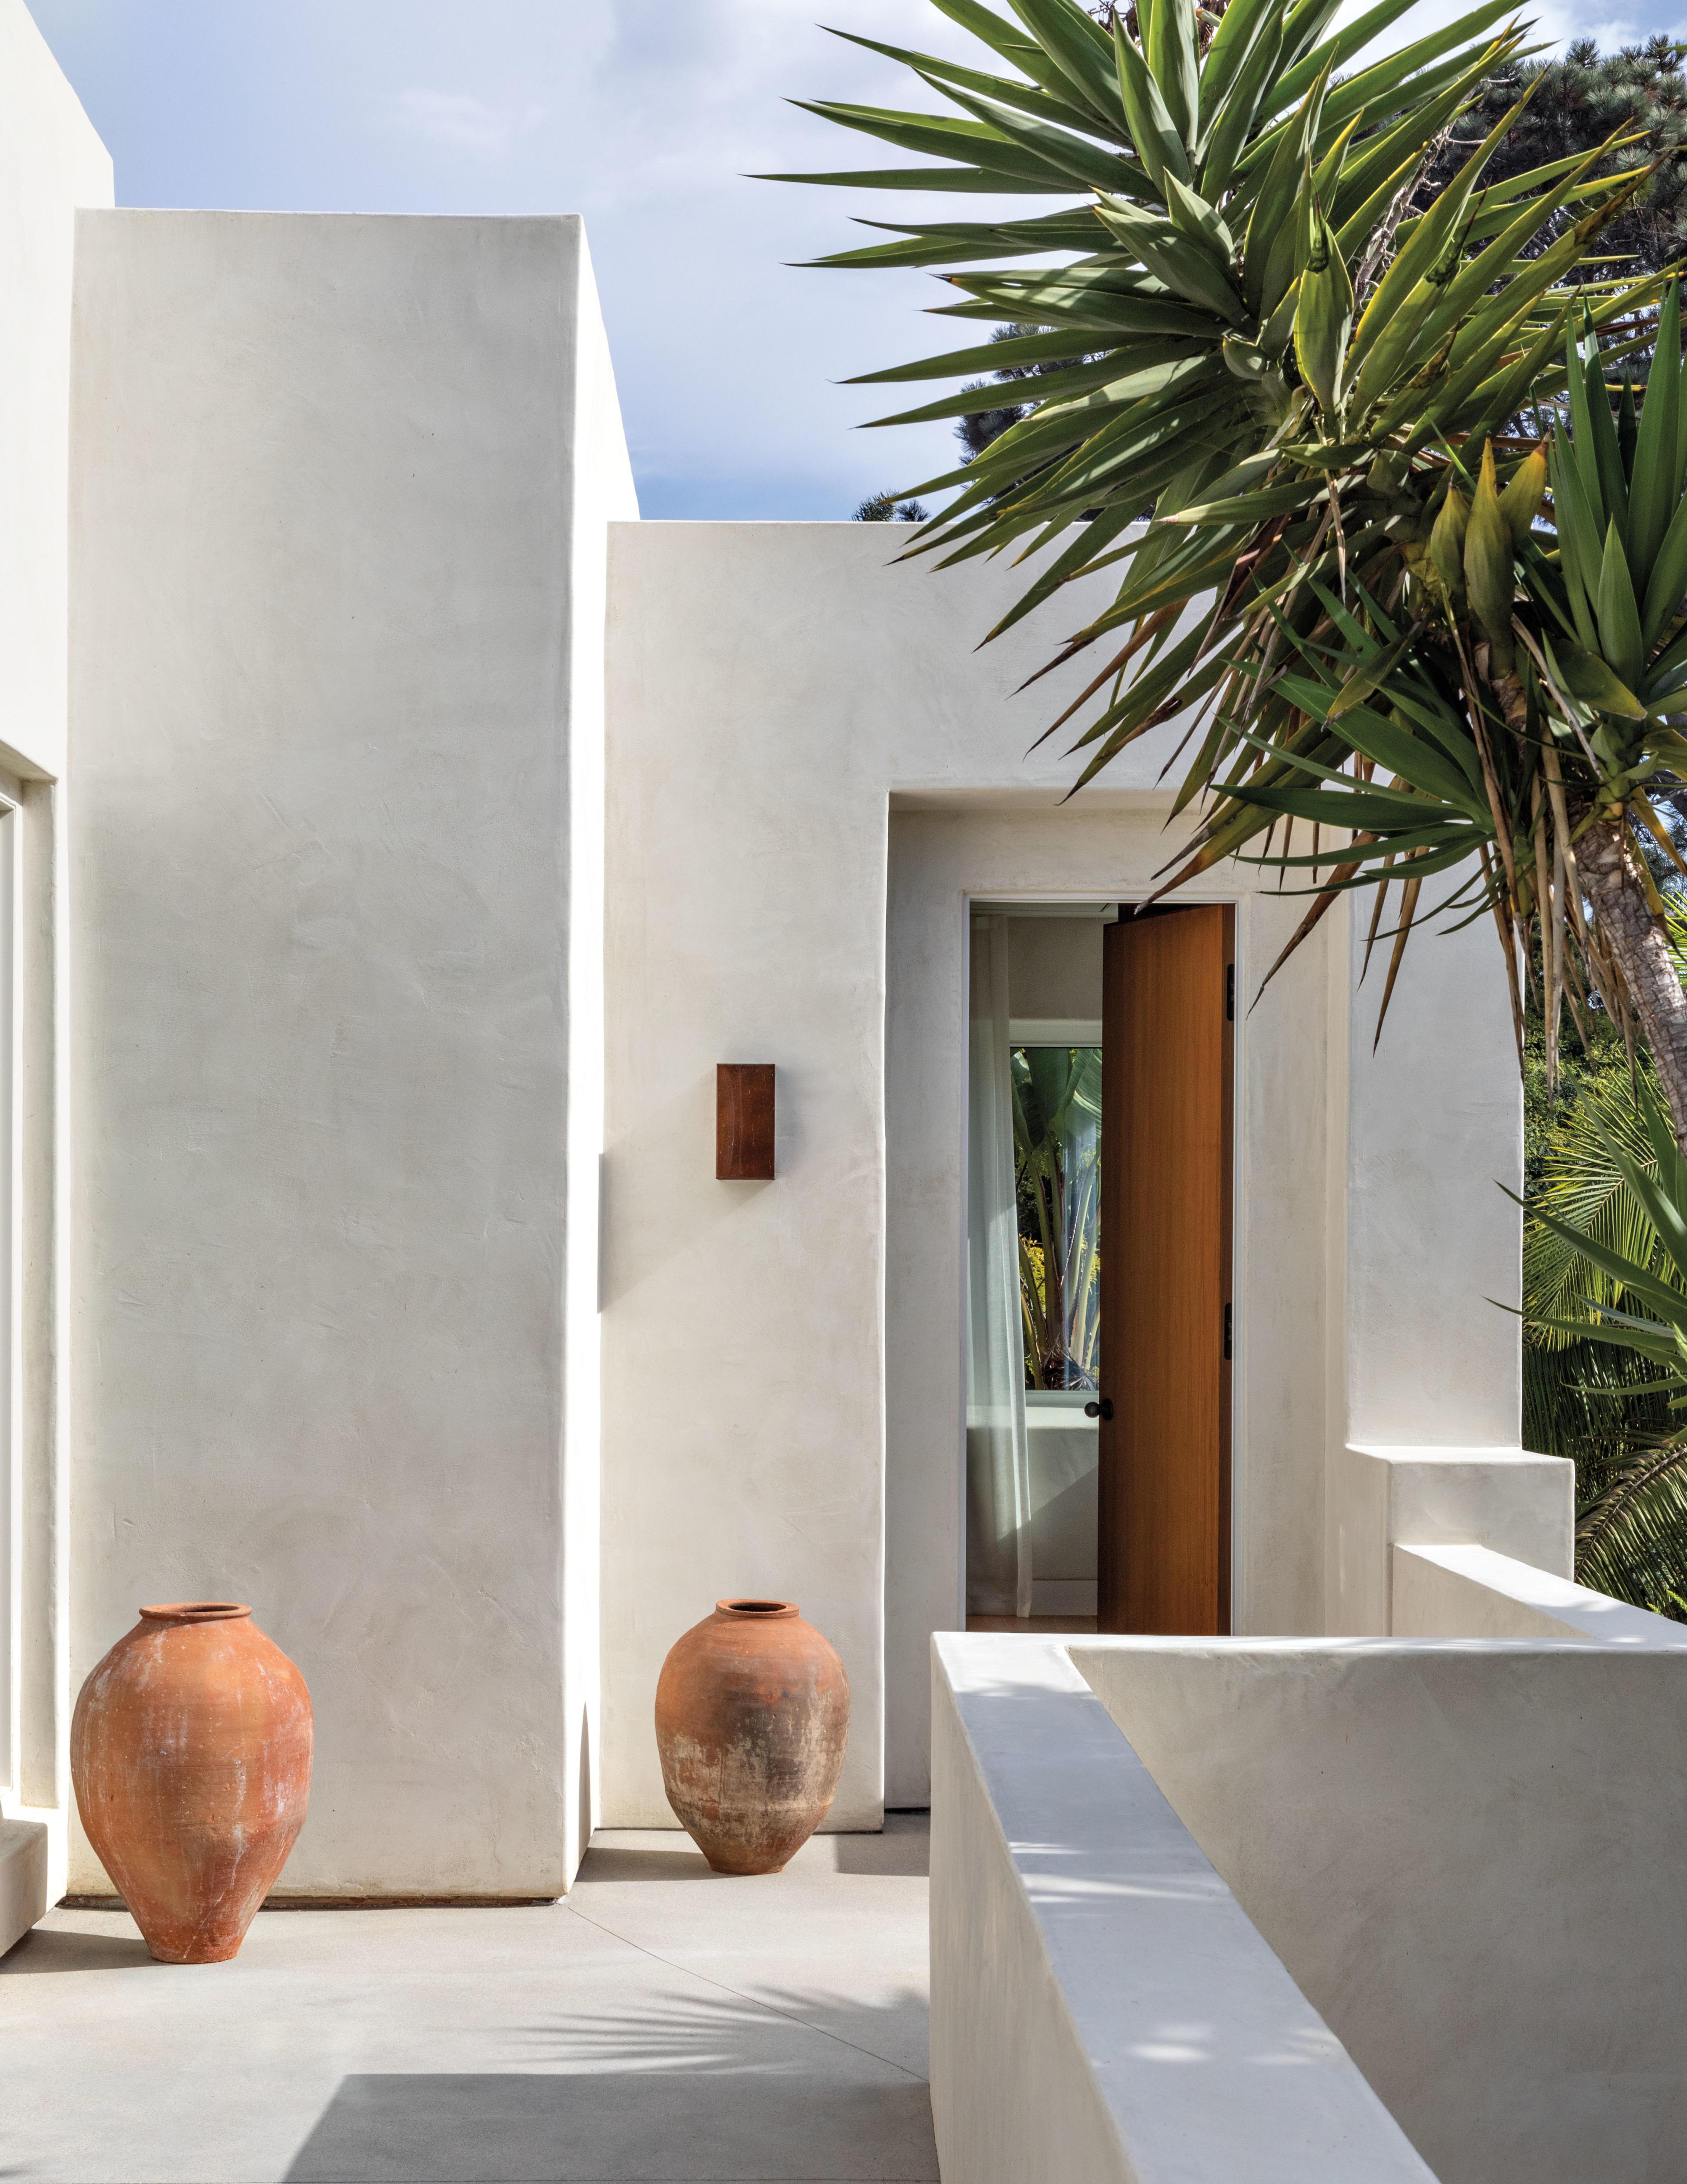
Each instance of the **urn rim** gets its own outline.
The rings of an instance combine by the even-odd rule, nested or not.
[[[142,1606],[137,1612],[143,1621],[190,1625],[220,1620],[249,1618],[252,1613],[251,1604],[229,1602],[197,1601]]]

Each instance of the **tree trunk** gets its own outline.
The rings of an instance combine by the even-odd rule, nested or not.
[[[1672,1116],[1678,1143],[1687,1153],[1687,998],[1663,928],[1650,905],[1633,847],[1622,821],[1606,821],[1590,826],[1576,846],[1576,861],[1594,911],[1599,934],[1619,970],[1637,1013]]]

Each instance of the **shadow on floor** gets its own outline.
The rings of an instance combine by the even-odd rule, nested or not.
[[[900,2184],[938,2178],[927,2088],[917,2081],[844,2083],[799,2070],[698,2074],[687,2070],[639,2070],[547,2075],[359,2075],[346,2078],[287,2173],[287,2184],[738,2184],[738,2180],[876,2180]]]
[[[0,1976],[108,1971],[133,1968],[160,1972],[179,1971],[181,1968],[159,1964],[138,1936],[67,1931],[36,1927],[25,1935],[0,1963]]]
[[[707,1881],[740,1880],[746,1877],[717,1874],[697,1849],[659,1849],[592,1842],[581,1870],[585,1880],[600,1882],[699,1880]]]
[[[874,2001],[759,1981],[743,1993],[691,1990],[680,2003],[643,2002],[636,2012],[619,2012],[598,2002],[576,2015],[562,2010],[554,2018],[522,2028],[528,2059],[559,2070],[600,2067],[621,2072],[681,2072],[693,2080],[704,2075],[736,2077],[742,2090],[751,2078],[788,2076],[793,2071],[813,2083],[829,2068],[836,2082],[849,2082],[862,2075],[862,2064],[881,2064],[924,2089],[926,1997],[910,1990],[889,1990]],[[808,2067],[770,2052],[768,2043],[788,2042],[788,2030],[820,2036],[844,2052]]]
[[[813,1838],[808,1858],[829,1860],[834,1870],[846,1874],[925,1878],[929,1871],[929,1811],[923,1808],[886,1812],[882,1831],[828,1834]],[[581,1880],[588,1884],[693,1880],[752,1888],[767,1876],[719,1875],[695,1847],[659,1848],[608,1841],[594,1838],[581,1870]]]
[[[838,1835],[828,1838],[838,1872],[855,1875],[877,1875],[892,1877],[927,1877],[929,1871],[929,1813],[923,1811],[886,1812],[882,1833]]]

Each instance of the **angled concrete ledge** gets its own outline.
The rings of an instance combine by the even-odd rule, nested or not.
[[[1244,1912],[1443,2184],[1679,2184],[1687,2128],[1687,2049],[1678,2012],[1664,2004],[1687,1955],[1687,1870],[1679,1854],[1687,1757],[1687,1646],[1591,1643],[1578,1639],[1106,1639],[1072,1642],[1069,1653]]]
[[[1668,1651],[1687,1651],[1687,1628],[1489,1548],[1477,1545],[1396,1546],[1393,1548],[1393,1635],[1398,1637],[1528,1639]]]
[[[933,2111],[945,2184],[1014,2184],[1044,2175],[1103,2184],[1362,2184],[1434,2176],[1442,2184],[1679,2184],[1687,2130],[1687,2044],[1667,1997],[1687,1956],[1687,1871],[1679,1854],[1687,1760],[1687,1644],[1606,1642],[1584,1632],[1556,1639],[1080,1639],[948,1635],[935,1639],[932,1903]],[[1594,1613],[1555,1595],[1540,1613]]]
[[[1233,1895],[1063,1647],[1029,1637],[939,1635],[933,1641],[931,2093],[944,2184],[1022,2184],[1032,2176],[1107,2184],[1433,2184],[1432,2173]]]

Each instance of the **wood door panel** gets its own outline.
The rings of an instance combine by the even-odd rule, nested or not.
[[[1220,1635],[1229,1629],[1230,1368],[1225,1355],[1230,1283],[1233,910],[1205,905],[1121,919],[1105,932],[1100,1323],[1102,1389],[1113,1407],[1100,1426],[1099,1621],[1102,1630],[1181,1635]]]

